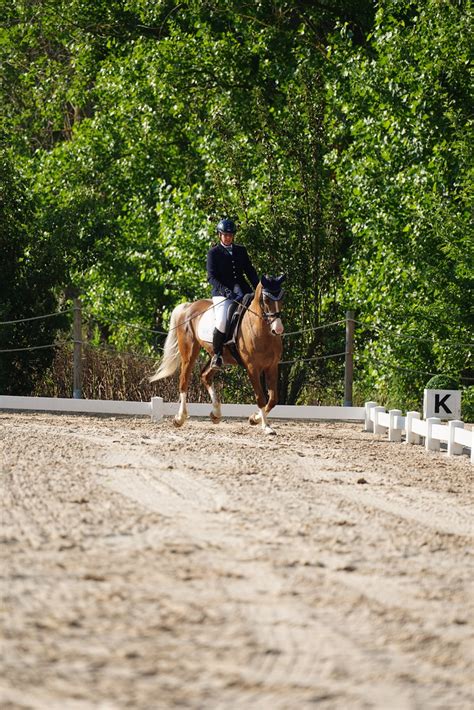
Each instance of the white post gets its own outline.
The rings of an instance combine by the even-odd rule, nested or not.
[[[374,424],[371,418],[371,410],[378,405],[376,404],[378,403],[370,401],[365,403],[365,432],[374,432]]]
[[[163,404],[163,397],[152,397],[151,402],[151,421],[160,421],[163,417],[163,413],[164,409]]]
[[[401,416],[402,414],[401,410],[389,410],[389,415],[390,419],[389,424],[388,440],[392,442],[401,442],[402,429],[396,428],[396,417]]]
[[[426,420],[427,426],[427,434],[425,440],[425,447],[427,451],[440,451],[440,441],[432,437],[432,429],[433,425],[439,425],[441,422],[440,418],[435,417],[431,417]]]
[[[448,448],[447,450],[448,456],[461,455],[463,452],[463,446],[455,442],[454,437],[456,428],[464,428],[464,422],[457,420],[449,420],[448,423]]]
[[[420,444],[420,435],[413,432],[413,424],[412,426],[413,419],[420,419],[420,413],[415,411],[410,411],[406,413],[406,444]]]
[[[380,413],[384,413],[386,409],[382,406],[377,406],[375,407],[374,408],[375,417],[374,424],[374,433],[377,434],[384,434],[386,429],[382,426],[378,424],[378,414]]]

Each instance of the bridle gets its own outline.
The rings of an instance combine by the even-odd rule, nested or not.
[[[265,300],[268,299],[277,303],[283,299],[284,295],[284,290],[282,289],[276,294],[262,288],[260,304],[262,312],[262,316],[266,323],[271,326],[273,322],[281,317],[281,311],[267,311],[265,308]]]

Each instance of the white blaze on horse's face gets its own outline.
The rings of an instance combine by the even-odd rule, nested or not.
[[[280,317],[277,317],[272,321],[271,326],[271,330],[273,334],[279,335],[283,334],[284,330],[284,327],[282,321]],[[278,302],[276,304],[278,307]]]
[[[284,331],[284,327],[281,319],[279,314],[280,312],[280,301],[275,301],[266,297],[264,300],[265,306],[265,315],[270,325],[270,329],[273,334],[277,335],[281,335]]]

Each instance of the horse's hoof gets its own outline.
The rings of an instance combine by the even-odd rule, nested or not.
[[[276,435],[276,431],[270,427],[268,425],[264,430],[265,435]]]
[[[259,423],[257,419],[255,414],[254,414],[250,416],[248,420],[249,424],[253,426],[258,424]]]
[[[212,411],[210,414],[210,418],[212,422],[212,423],[217,424],[221,422],[221,416],[217,416]]]
[[[175,417],[174,419],[173,417],[173,422],[174,426],[178,428],[183,426],[185,420],[183,418],[182,420]]]

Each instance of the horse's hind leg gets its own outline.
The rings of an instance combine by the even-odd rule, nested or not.
[[[178,334],[178,341],[181,358],[181,368],[179,384],[180,398],[180,404],[178,413],[174,418],[173,422],[177,427],[181,427],[188,416],[186,404],[188,388],[193,366],[199,353],[200,347],[198,342],[191,343],[185,339],[184,335]]]
[[[180,400],[178,414],[174,416],[173,422],[176,427],[181,427],[185,421],[188,416],[186,404],[187,395],[186,392],[180,392]]]
[[[215,370],[209,367],[209,361],[201,372],[201,379],[210,397],[212,404],[212,410],[210,414],[211,421],[216,424],[220,422],[222,417],[221,410],[221,403],[214,384],[214,380]]]

